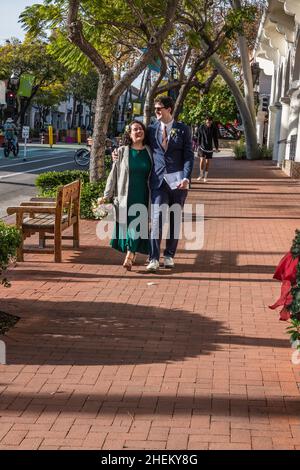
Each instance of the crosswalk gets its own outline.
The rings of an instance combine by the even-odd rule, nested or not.
[[[29,147],[26,157],[26,161],[23,161],[24,154],[22,147],[18,157],[13,157],[12,155],[8,158],[4,158],[2,148],[0,151],[0,218],[6,216],[6,208],[12,205],[19,204],[24,198],[34,196],[37,191],[35,187],[35,181],[37,176],[42,173],[49,171],[61,171],[69,169],[75,169],[74,156],[75,149],[65,149],[33,148]]]

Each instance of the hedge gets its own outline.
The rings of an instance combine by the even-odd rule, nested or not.
[[[10,285],[7,279],[3,277],[3,273],[6,269],[11,261],[16,255],[17,249],[20,245],[21,241],[21,232],[17,227],[8,225],[4,222],[0,220],[0,284],[4,285],[5,287],[9,287]]]
[[[82,183],[80,206],[80,214],[82,218],[93,219],[94,217],[91,207],[93,202],[95,202],[104,192],[106,182],[106,178],[95,183],[89,183],[89,172],[80,170],[67,170],[60,172],[54,171],[41,174],[38,176],[35,183],[39,191],[39,195],[45,197],[56,197],[58,187],[65,185],[74,181],[80,179]]]
[[[234,158],[238,160],[245,159],[246,159],[246,145],[245,143],[242,139],[239,143],[235,144],[233,148],[234,154]],[[272,159],[272,149],[267,148],[265,145],[258,145],[257,153],[256,158],[257,160],[262,159]]]

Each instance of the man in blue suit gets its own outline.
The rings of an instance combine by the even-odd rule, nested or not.
[[[155,100],[155,111],[157,122],[149,127],[147,133],[149,144],[153,153],[153,159],[154,163],[150,179],[151,199],[152,206],[151,221],[150,252],[150,261],[146,269],[150,272],[155,272],[159,269],[160,249],[162,234],[162,206],[175,207],[179,208],[179,216],[175,217],[175,213],[171,210],[169,231],[164,252],[164,266],[169,269],[174,267],[174,259],[178,243],[178,236],[181,219],[181,212],[187,196],[194,160],[191,135],[188,127],[182,123],[175,122],[173,117],[174,101],[168,96],[158,96]]]

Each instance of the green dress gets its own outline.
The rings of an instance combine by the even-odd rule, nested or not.
[[[129,156],[129,183],[127,203],[127,227],[125,228],[117,222],[116,223],[113,236],[110,243],[113,248],[124,253],[128,251],[135,253],[149,254],[149,240],[144,238],[139,237],[137,238],[135,234],[141,230],[140,226],[138,225],[134,228],[130,227],[130,223],[139,217],[139,213],[135,216],[128,216],[128,209],[134,204],[144,204],[148,211],[149,199],[148,179],[151,169],[151,160],[146,149],[140,150],[130,149]]]

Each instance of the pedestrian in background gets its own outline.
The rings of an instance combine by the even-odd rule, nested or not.
[[[197,180],[206,182],[208,177],[208,173],[210,162],[213,156],[213,147],[215,147],[216,152],[219,152],[218,133],[218,129],[211,116],[208,116],[206,119],[205,124],[200,125],[198,131],[198,154],[200,158],[200,174]]]

